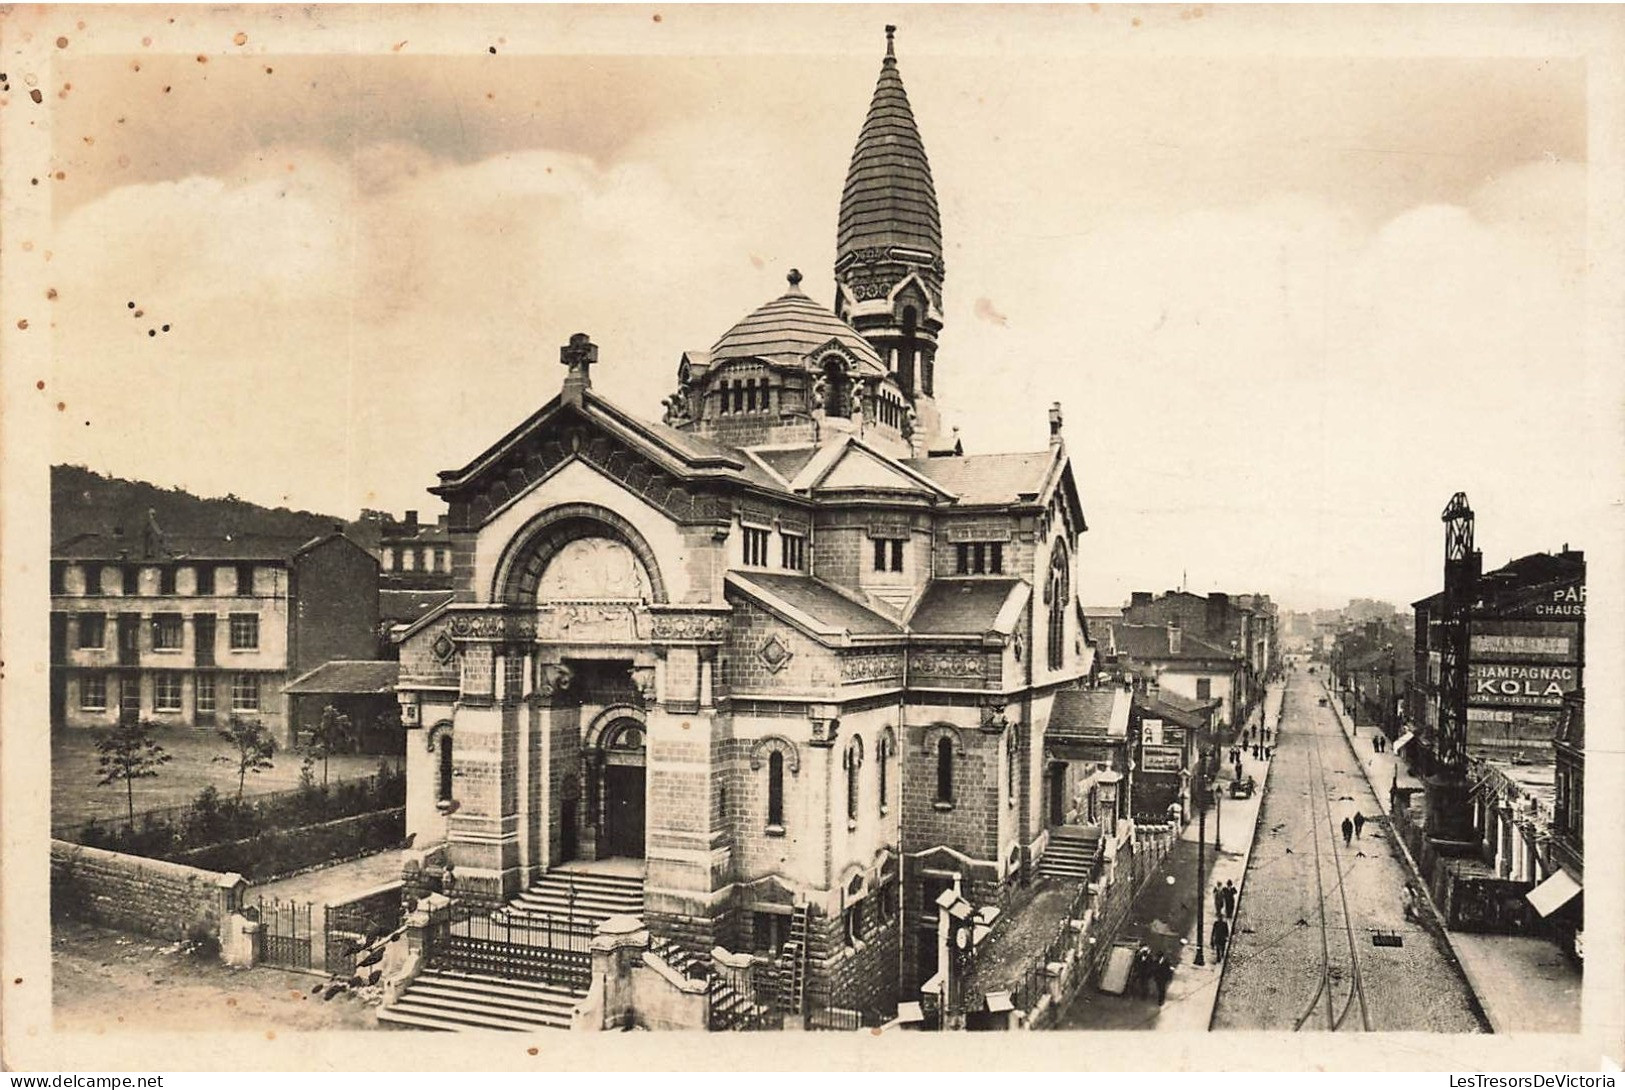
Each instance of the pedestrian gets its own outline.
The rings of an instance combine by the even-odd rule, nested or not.
[[[1150,978],[1152,970],[1152,961],[1149,948],[1142,944],[1136,952],[1131,966],[1127,990],[1130,995],[1145,996],[1149,995]]]
[[[1221,883],[1215,882],[1213,889],[1214,907],[1215,915],[1222,914],[1225,904],[1225,894],[1224,889]]]
[[[1236,914],[1239,892],[1232,879],[1227,880],[1225,886],[1225,915],[1233,920]]]
[[[1349,818],[1345,817],[1342,822],[1341,826],[1343,838],[1345,842],[1345,846],[1348,846],[1351,842],[1354,827],[1352,822]]]
[[[1173,973],[1173,966],[1165,954],[1159,954],[1152,965],[1152,969],[1157,990],[1157,999],[1159,1006],[1164,1002],[1168,986],[1170,984]]]
[[[1366,822],[1363,813],[1357,812],[1353,818],[1354,828],[1356,839],[1362,836],[1363,827]]]
[[[1230,934],[1230,927],[1224,918],[1220,917],[1214,921],[1211,933],[1211,943],[1215,959],[1223,959]]]

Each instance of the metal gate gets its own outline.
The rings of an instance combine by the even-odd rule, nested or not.
[[[433,937],[429,957],[429,967],[514,979],[540,981],[584,995],[591,981],[591,935],[550,918],[470,914],[464,918],[447,921]]]
[[[401,914],[398,900],[386,906],[375,906],[369,910],[362,901],[327,907],[324,912],[325,954],[326,969],[330,973],[347,978],[360,975],[370,983],[382,954],[376,947],[378,939],[388,936],[398,928]]]
[[[261,899],[255,903],[263,935],[262,959],[265,964],[292,969],[321,971],[326,965],[313,965],[313,907],[312,903]]]

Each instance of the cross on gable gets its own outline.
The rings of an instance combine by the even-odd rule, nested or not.
[[[560,362],[569,369],[572,375],[582,373],[584,377],[591,365],[597,362],[598,348],[585,333],[576,333],[571,336],[568,343],[560,348]]]

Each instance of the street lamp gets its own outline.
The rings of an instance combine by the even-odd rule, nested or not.
[[[1204,796],[1206,789],[1206,759],[1199,751],[1196,772],[1196,789],[1192,794],[1198,810],[1199,831],[1198,840],[1198,866],[1195,882],[1195,892],[1197,899],[1197,947],[1194,963],[1197,967],[1206,965],[1204,953],[1205,926],[1204,909],[1206,897],[1205,874],[1205,813]]]

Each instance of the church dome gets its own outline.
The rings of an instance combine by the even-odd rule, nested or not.
[[[756,357],[782,363],[801,363],[819,348],[835,340],[861,364],[884,374],[885,367],[877,351],[862,335],[832,312],[809,298],[800,288],[800,274],[792,269],[786,293],[760,307],[728,330],[711,349],[710,360],[713,365],[732,359]]]

